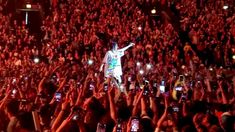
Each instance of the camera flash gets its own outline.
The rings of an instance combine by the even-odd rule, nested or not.
[[[147,69],[151,69],[151,64],[147,64],[146,67]]]
[[[35,57],[37,58],[34,58],[34,63],[39,63],[40,59],[39,61],[39,58]]]
[[[152,14],[156,14],[156,9],[152,9],[151,12]]]
[[[93,60],[89,59],[88,62],[89,65],[92,65],[93,64]]]
[[[143,72],[145,71],[141,70],[139,72],[141,75],[145,73]]]
[[[228,8],[228,5],[224,5],[223,8],[225,10],[229,9]]]

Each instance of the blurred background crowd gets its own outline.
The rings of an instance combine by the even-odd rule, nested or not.
[[[9,132],[34,131],[55,131],[108,132],[159,132],[163,131],[172,132],[180,131],[185,132],[230,132],[235,131],[234,117],[235,113],[235,70],[235,1],[231,0],[96,0],[58,0],[44,1],[36,0],[32,1],[39,9],[41,22],[39,31],[35,32],[30,28],[38,28],[29,26],[33,22],[26,19],[19,21],[17,15],[8,10],[8,0],[0,0],[0,130]],[[106,51],[110,50],[113,42],[117,42],[120,48],[126,46],[131,42],[135,43],[134,47],[125,52],[125,56],[122,58],[123,74],[121,89],[122,93],[117,97],[118,89],[111,83],[106,83],[103,74],[98,71]],[[37,17],[33,17],[37,22]]]

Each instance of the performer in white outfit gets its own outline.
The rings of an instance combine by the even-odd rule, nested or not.
[[[104,67],[104,76],[107,78],[112,78],[110,79],[116,78],[114,79],[118,80],[118,83],[119,87],[122,81],[121,77],[122,75],[122,74],[121,57],[124,56],[124,51],[131,47],[135,45],[134,43],[131,43],[127,46],[121,49],[118,49],[118,47],[117,43],[113,43],[113,45],[112,50],[109,50],[106,54],[102,62],[102,64],[100,68],[100,73],[103,69],[103,65]]]

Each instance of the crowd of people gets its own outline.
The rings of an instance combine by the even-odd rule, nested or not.
[[[180,27],[176,27],[175,20],[165,19],[166,16],[156,20],[156,16],[146,12],[140,5],[150,5],[156,2],[149,0],[59,0],[51,5],[42,22],[40,40],[35,35],[30,33],[26,23],[14,20],[11,13],[3,13],[4,3],[0,3],[0,130],[9,132],[40,131],[49,131],[114,132],[159,132],[163,131],[202,132],[230,132],[235,131],[234,117],[235,113],[235,70],[235,6],[233,0],[222,0],[218,1],[210,0],[170,0],[160,3],[168,7],[175,6],[175,15],[179,16]],[[123,69],[122,85],[118,88],[106,79],[99,69],[105,54],[110,49],[113,42],[117,42],[120,49],[132,43],[136,44],[125,52],[122,62]],[[120,88],[122,94],[117,94]],[[225,4],[229,8],[224,8]],[[162,10],[160,13],[165,14]]]

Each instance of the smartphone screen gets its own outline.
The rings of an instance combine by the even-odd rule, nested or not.
[[[155,87],[157,87],[157,83],[153,83],[153,87],[157,88]]]
[[[77,121],[78,119],[78,114],[74,114],[73,118],[72,119],[72,120]]]
[[[60,92],[56,92],[55,95],[55,97],[56,101],[60,102],[61,100],[61,93]]]
[[[16,79],[15,78],[12,80],[12,84],[16,83]]]
[[[131,124],[131,132],[137,132],[139,129],[139,120],[137,118],[133,118],[135,119],[132,119]]]
[[[165,91],[165,86],[161,85],[160,88],[160,93],[164,93]]]
[[[184,81],[184,76],[182,75],[179,76],[179,80],[180,82]]]
[[[118,123],[117,125],[116,132],[122,132],[122,127],[121,123]]]
[[[104,124],[98,123],[97,126],[97,131],[100,132],[106,132],[106,124]]]
[[[17,91],[18,90],[14,89],[13,88],[11,96],[14,97],[15,97],[15,96],[17,92]]]
[[[175,90],[180,91],[182,91],[182,87],[181,86],[177,86],[175,89]]]
[[[89,90],[93,90],[94,88],[94,84],[91,83],[89,86]]]
[[[106,84],[104,84],[104,90],[105,92],[108,91],[108,85]]]
[[[129,82],[131,82],[131,76],[129,76],[128,79]]]
[[[173,108],[174,113],[175,112],[179,112],[179,107],[175,106]]]
[[[12,92],[12,94],[16,94],[17,90],[15,89],[13,89]]]

